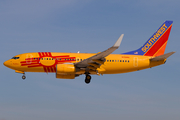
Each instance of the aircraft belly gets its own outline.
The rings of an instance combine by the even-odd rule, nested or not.
[[[26,67],[22,68],[18,69],[18,70],[26,72],[45,72],[43,68],[44,67],[35,67],[27,68],[29,67]]]

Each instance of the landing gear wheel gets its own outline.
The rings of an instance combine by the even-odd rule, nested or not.
[[[91,80],[91,76],[90,75],[86,75],[85,82],[87,84],[89,84]]]
[[[26,78],[25,74],[24,76],[23,74],[22,79],[25,80]]]

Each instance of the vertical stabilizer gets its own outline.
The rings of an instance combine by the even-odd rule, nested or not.
[[[174,21],[165,21],[159,28],[148,40],[143,46],[136,50],[125,53],[122,54],[126,54],[137,55],[152,56],[159,56],[164,54],[165,50],[168,40],[171,29],[173,22]]]

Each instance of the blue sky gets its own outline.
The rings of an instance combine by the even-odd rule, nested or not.
[[[29,120],[36,119],[41,120],[58,119],[69,120],[73,119],[82,120],[100,119],[107,120],[111,119],[116,120],[122,119],[127,120],[153,120],[151,119],[167,120],[171,119],[176,120],[180,120],[180,99],[179,62],[180,56],[179,52],[180,48],[179,36],[180,18],[180,9],[179,7],[180,1],[176,0],[151,0],[147,1],[141,0],[88,0],[29,0],[31,1],[19,0],[13,1],[0,1],[0,13],[1,17],[0,22],[0,49],[1,53],[0,66],[1,73],[0,82],[0,120]],[[37,73],[26,73],[27,79],[23,81],[20,74],[15,73],[14,71],[3,66],[3,62],[18,54],[30,52],[42,52],[46,51],[57,52],[75,52],[96,53],[104,50],[113,45],[121,34],[125,34],[123,40],[119,49],[114,52],[116,54],[130,51],[138,48],[145,43],[148,38],[154,33],[165,20],[173,20],[174,22],[167,46],[166,52],[177,51],[174,55],[169,58],[165,65],[141,71],[123,74],[96,76],[92,76],[92,81],[88,86],[84,82],[84,76],[80,76],[73,80],[63,80],[55,78],[55,74]]]

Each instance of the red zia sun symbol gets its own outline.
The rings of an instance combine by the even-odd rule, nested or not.
[[[66,62],[68,62],[68,63],[76,60],[76,58],[74,57],[69,57],[69,55],[57,56],[52,56],[51,52],[38,52],[39,56],[40,57],[32,58],[26,58],[24,62],[23,60],[21,63],[21,66],[27,66],[28,68],[37,67],[43,67],[45,73],[46,72],[56,72],[56,65],[58,64],[62,64]]]

